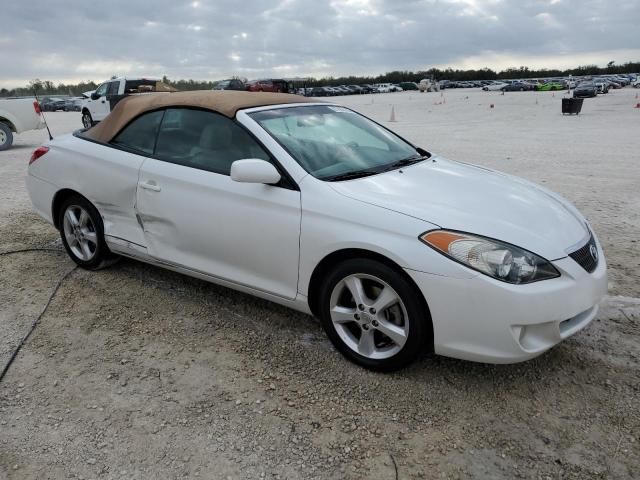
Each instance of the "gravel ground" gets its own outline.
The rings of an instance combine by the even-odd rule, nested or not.
[[[489,166],[544,183],[575,203],[589,218],[603,243],[610,267],[610,291],[597,318],[588,328],[535,360],[514,366],[490,366],[426,355],[408,369],[394,374],[376,374],[353,366],[332,349],[316,320],[253,297],[132,261],[123,261],[101,272],[72,271],[55,296],[46,314],[0,385],[0,479],[283,478],[423,479],[438,478],[631,479],[640,477],[640,284],[637,273],[640,262],[640,167],[638,163],[640,110],[633,109],[635,90],[622,89],[586,102],[579,117],[560,116],[560,94],[517,92],[504,95],[466,90],[345,97],[337,99],[385,123],[393,106],[397,122],[390,125],[406,137],[444,156]],[[0,256],[0,367],[41,311],[56,284],[74,266],[66,256],[52,251]],[[31,150],[46,138],[43,130],[19,135],[13,150],[0,153],[0,252],[34,245],[60,246],[54,229],[32,214],[22,179]],[[54,136],[80,127],[79,113],[48,114]]]

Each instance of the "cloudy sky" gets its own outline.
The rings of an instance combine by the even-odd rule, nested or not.
[[[224,0],[112,0],[101,2],[66,0],[3,0],[0,12],[0,87],[20,86],[34,78],[67,82],[83,80],[101,81],[113,75],[166,75],[172,78],[219,79],[235,75],[251,78],[361,74],[375,74],[398,69],[414,70],[448,66],[464,68],[490,67],[498,69],[528,65],[532,67],[564,67],[640,60],[640,0]]]

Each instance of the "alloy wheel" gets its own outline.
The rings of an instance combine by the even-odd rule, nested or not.
[[[98,238],[96,229],[94,223],[89,214],[83,207],[76,205],[71,205],[65,210],[63,222],[63,229],[66,241],[72,253],[80,260],[86,262],[92,260],[96,253],[98,245]]]
[[[334,327],[341,340],[353,351],[369,359],[380,360],[394,356],[403,348],[408,338],[410,325],[406,307],[397,292],[387,283],[376,276],[365,274],[352,274],[339,281],[333,289],[330,299],[330,316]]]

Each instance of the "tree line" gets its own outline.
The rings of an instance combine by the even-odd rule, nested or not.
[[[517,68],[509,68],[498,72],[490,68],[462,70],[449,68],[445,69],[432,68],[428,70],[415,71],[394,71],[375,76],[350,76],[317,78],[309,78],[305,81],[300,80],[300,84],[304,83],[308,86],[325,85],[340,85],[382,83],[418,82],[424,78],[457,81],[510,79],[556,77],[572,75],[577,76],[632,73],[640,73],[640,62],[629,62],[619,65],[610,62],[606,67],[591,65],[562,70],[558,69],[531,69],[525,66]],[[26,86],[12,89],[0,88],[0,97],[15,96],[30,96],[35,91],[40,95],[65,95],[76,96],[88,91],[95,90],[98,85],[93,81],[84,81],[77,84],[54,83],[48,80],[33,79]],[[182,91],[193,90],[211,90],[215,85],[217,81],[201,81],[190,79],[171,80],[165,75],[161,81]]]

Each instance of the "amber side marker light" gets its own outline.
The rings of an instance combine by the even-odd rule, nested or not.
[[[462,240],[466,238],[465,236],[454,233],[442,231],[433,231],[425,234],[420,237],[422,241],[439,250],[444,253],[449,254],[449,247],[451,243],[458,240]]]

